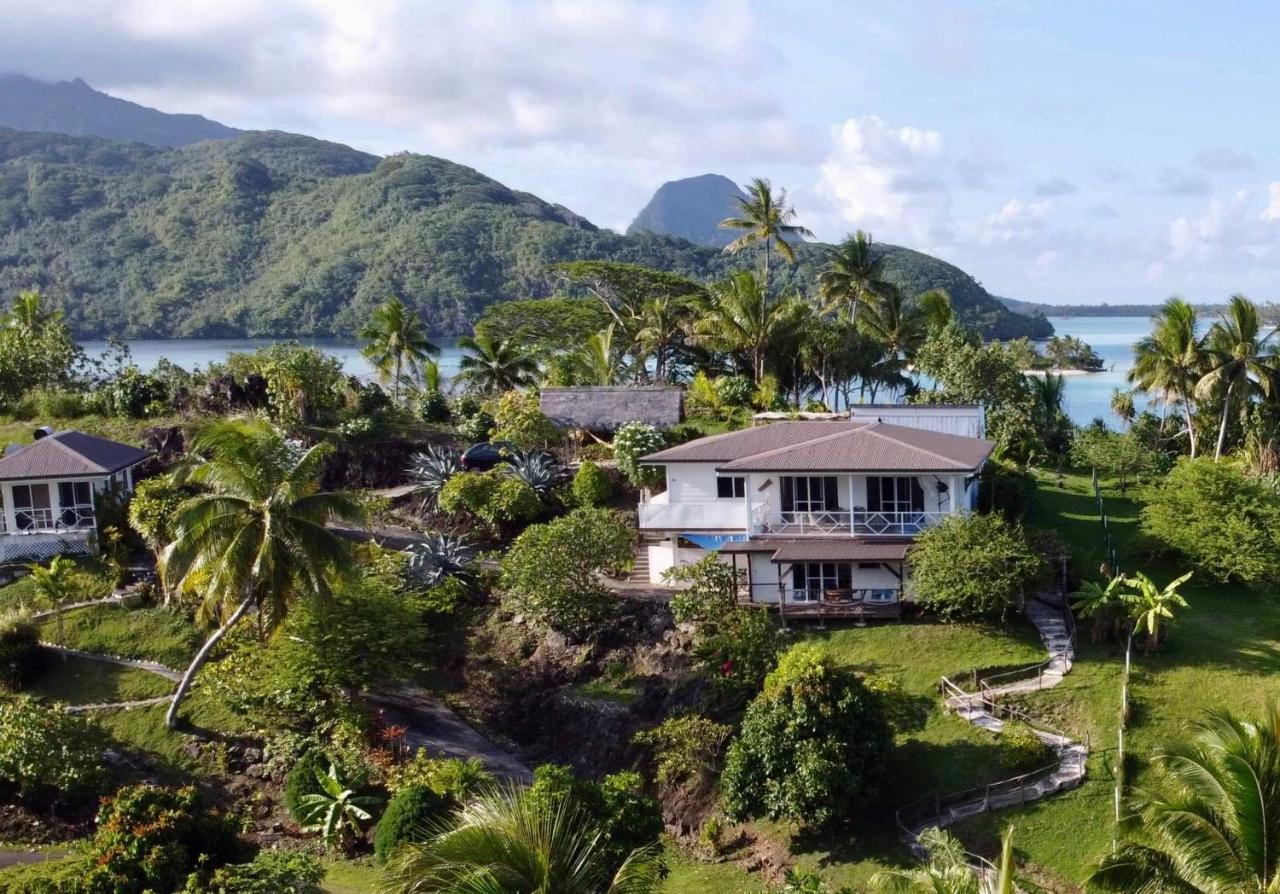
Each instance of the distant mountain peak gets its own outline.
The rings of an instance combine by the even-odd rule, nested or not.
[[[735,233],[720,228],[718,223],[736,212],[736,199],[746,197],[734,180],[719,174],[709,173],[664,183],[640,212],[627,229],[627,235],[646,233],[676,236],[697,244],[721,249],[737,238]]]
[[[70,81],[46,82],[15,73],[0,75],[0,126],[26,131],[49,132],[142,143],[160,147],[175,147],[208,140],[234,139],[244,132],[196,114],[171,114],[102,93],[78,77]]]

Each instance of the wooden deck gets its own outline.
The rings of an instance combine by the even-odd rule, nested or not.
[[[891,602],[869,600],[859,591],[836,591],[827,591],[819,598],[802,601],[774,601],[750,600],[740,595],[739,602],[777,611],[784,620],[814,620],[821,623],[827,620],[850,620],[860,623],[871,621],[901,620],[904,603],[901,597]]]

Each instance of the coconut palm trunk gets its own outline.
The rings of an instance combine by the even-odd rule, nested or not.
[[[239,605],[225,623],[214,632],[196,654],[184,674],[173,696],[165,718],[167,728],[171,730],[177,728],[179,708],[189,693],[195,678],[218,644],[245,616],[252,607],[255,601],[254,595],[250,593]]]
[[[1191,406],[1191,400],[1185,389],[1181,394],[1184,413],[1188,429],[1188,433],[1190,454],[1190,458],[1194,459],[1197,455],[1197,441]]]
[[[1215,461],[1220,460],[1224,449],[1228,422],[1231,405],[1231,400],[1235,384],[1234,380],[1230,380],[1223,398],[1223,408],[1220,420],[1220,428],[1215,451]]]

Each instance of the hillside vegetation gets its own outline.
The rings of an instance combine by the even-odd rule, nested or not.
[[[72,328],[82,337],[115,334],[133,337],[348,336],[389,296],[398,296],[423,315],[435,334],[465,334],[486,306],[501,300],[546,296],[564,288],[547,269],[557,261],[604,258],[661,268],[701,279],[717,278],[747,262],[674,237],[622,236],[597,228],[572,212],[441,158],[406,154],[382,158],[307,137],[271,132],[171,149],[81,137],[0,130],[0,294],[36,287],[64,306]],[[1052,332],[1046,321],[1015,315],[993,299],[974,278],[951,265],[907,249],[877,246],[890,255],[886,271],[911,295],[935,287],[946,288],[961,319],[993,337],[1043,336]],[[825,251],[824,246],[800,245],[798,265],[779,272],[773,281],[811,291]]]

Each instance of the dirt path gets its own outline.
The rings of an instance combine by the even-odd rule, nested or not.
[[[415,748],[425,748],[430,754],[463,759],[478,757],[491,772],[498,776],[527,783],[533,779],[530,769],[514,756],[487,739],[432,694],[417,687],[407,686],[366,697],[370,703],[380,708],[389,723],[407,727],[406,743]]]

